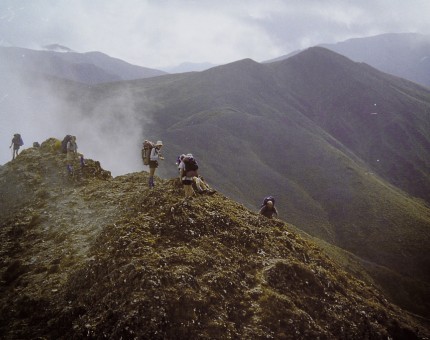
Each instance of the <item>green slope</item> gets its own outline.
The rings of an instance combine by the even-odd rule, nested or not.
[[[94,338],[183,339],[206,338],[216,339],[235,338],[331,339],[335,338],[410,339],[427,338],[430,332],[425,322],[388,302],[377,288],[345,272],[327,256],[327,252],[299,235],[295,228],[279,220],[270,220],[249,210],[220,193],[185,200],[183,189],[176,178],[165,180],[158,178],[155,189],[146,188],[149,173],[139,172],[113,178],[92,159],[71,178],[64,169],[65,155],[58,151],[59,140],[49,139],[39,148],[30,148],[22,152],[16,160],[5,165],[0,172],[0,182],[12,184],[0,187],[0,197],[7,199],[7,211],[0,212],[0,337],[7,339],[62,338],[67,339]],[[13,184],[19,184],[20,190],[14,190]],[[332,254],[336,249],[328,247]]]
[[[429,241],[430,211],[428,204],[430,188],[430,91],[410,82],[390,76],[321,48],[312,48],[285,61],[262,65],[247,59],[198,73],[181,74],[100,86],[63,94],[63,98],[70,101],[79,118],[111,114],[112,126],[103,126],[106,137],[131,114],[137,115],[145,135],[129,144],[140,145],[144,138],[163,139],[166,159],[157,172],[164,177],[177,177],[176,156],[190,151],[199,159],[200,170],[210,184],[256,212],[263,197],[269,194],[275,195],[282,218],[310,234],[350,251],[361,258],[371,273],[405,305],[421,304],[418,309],[428,315],[429,311],[422,302],[430,291]],[[395,293],[387,279],[398,276],[404,280],[404,288]]]
[[[212,185],[255,210],[263,196],[271,194],[277,197],[282,218],[296,225],[307,232],[346,249],[376,265],[385,267],[428,288],[430,274],[429,239],[430,211],[426,203],[409,195],[428,199],[429,188],[430,140],[429,131],[430,93],[423,87],[382,73],[362,64],[358,64],[324,49],[314,48],[281,62],[265,65],[246,60],[214,68],[205,72],[162,77],[144,81],[137,81],[127,84],[127,89],[143,122],[149,117],[153,122],[145,127],[149,137],[162,138],[165,143],[165,154],[172,162],[163,164],[159,170],[163,176],[175,176],[176,170],[172,164],[177,155],[184,152],[191,152],[200,160],[201,171]],[[120,95],[124,85],[119,84],[99,89],[111,96]]]

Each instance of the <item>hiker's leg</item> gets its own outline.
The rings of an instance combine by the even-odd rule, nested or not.
[[[192,189],[192,185],[185,185],[185,197],[189,197],[193,196],[194,192],[193,187]]]
[[[150,188],[154,187],[154,176],[156,168],[154,167],[150,167],[150,170],[149,183],[148,182]]]

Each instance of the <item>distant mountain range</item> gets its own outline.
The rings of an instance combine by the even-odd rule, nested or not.
[[[366,63],[384,72],[392,74],[412,81],[430,87],[430,36],[421,34],[411,33],[396,34],[384,34],[370,37],[350,39],[345,41],[334,44],[322,44],[317,46],[324,47],[343,55],[354,61]],[[300,50],[284,56],[268,61],[271,62],[285,59],[300,52]]]
[[[99,152],[99,158],[102,162],[114,159],[118,164],[123,154],[132,153],[139,159],[139,148],[143,139],[164,140],[163,150],[166,160],[156,172],[164,177],[178,177],[174,162],[179,154],[191,152],[198,158],[201,172],[212,186],[256,211],[263,197],[270,194],[275,196],[282,218],[313,236],[336,245],[359,257],[373,279],[400,305],[420,315],[430,316],[430,253],[430,89],[413,82],[382,72],[366,64],[354,62],[346,57],[322,47],[314,47],[283,60],[262,64],[246,59],[200,72],[177,74],[104,84],[90,87],[41,75],[20,80],[19,86],[27,85],[33,107],[44,107],[53,119],[66,111],[68,128],[82,134],[77,139],[90,141]],[[60,113],[42,100],[50,96],[60,103]],[[142,132],[137,136],[130,134],[137,126]],[[9,109],[12,115],[14,107],[9,103]]]
[[[198,72],[206,70],[211,68],[217,66],[217,65],[209,63],[196,63],[186,62],[173,67],[163,68],[163,70],[169,73],[177,73],[194,72]]]
[[[118,59],[113,58],[99,52],[80,53],[72,52],[68,48],[57,45],[50,45],[46,51],[39,51],[22,48],[12,47],[0,47],[0,68],[19,70],[21,72],[36,72],[87,84],[95,84],[115,81],[128,80],[152,77],[167,74],[162,71],[133,65]]]

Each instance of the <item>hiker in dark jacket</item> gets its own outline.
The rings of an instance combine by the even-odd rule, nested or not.
[[[278,217],[278,212],[275,206],[274,207],[274,203],[272,200],[268,200],[262,207],[258,213],[270,219],[274,217],[272,216],[275,215],[275,217]]]
[[[157,142],[151,151],[149,165],[150,170],[149,183],[149,187],[151,188],[155,187],[154,178],[155,171],[159,164],[158,165],[158,160],[164,160],[164,158],[161,154],[161,149],[163,145],[162,141],[157,141]]]
[[[10,147],[10,149],[13,145],[13,156],[12,160],[14,160],[17,155],[18,157],[18,152],[21,145],[22,147],[23,143],[23,142],[20,134],[16,133],[12,139]]]

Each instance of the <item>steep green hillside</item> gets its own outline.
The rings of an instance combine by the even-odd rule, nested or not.
[[[153,339],[240,338],[331,339],[335,338],[416,339],[430,336],[429,326],[389,303],[377,289],[345,272],[329,258],[321,248],[299,236],[293,227],[279,220],[269,220],[250,211],[219,193],[212,196],[200,196],[186,200],[176,178],[168,180],[157,179],[157,186],[152,190],[146,188],[147,172],[134,173],[114,178],[96,162],[87,159],[87,165],[70,178],[64,167],[65,156],[58,152],[59,141],[50,138],[39,148],[26,149],[16,160],[0,168],[1,187],[0,244],[1,263],[0,270],[0,337],[7,339],[38,338],[149,338]]]
[[[346,58],[321,48],[312,48],[287,60],[266,65],[246,60],[218,67],[199,73],[176,75],[102,86],[89,93],[85,111],[89,112],[103,103],[104,98],[120,98],[126,92],[147,133],[143,138],[162,139],[167,161],[161,165],[158,173],[165,177],[176,176],[175,158],[179,153],[192,152],[200,162],[200,169],[211,184],[255,211],[266,194],[276,195],[282,218],[312,235],[337,245],[361,257],[374,277],[386,287],[397,301],[427,315],[429,306],[422,303],[430,290],[430,259],[429,244],[430,210],[428,204],[430,197],[430,92],[423,87],[382,73],[366,65],[354,63]],[[393,275],[403,278],[404,285],[398,292],[389,285]]]
[[[344,57],[320,48],[314,48],[284,61],[270,64],[288,93],[303,100],[300,111],[361,158],[369,166],[386,180],[405,191],[430,202],[430,94],[429,90],[412,83],[382,73],[365,65],[353,63]]]
[[[262,65],[247,59],[199,73],[181,74],[87,88],[56,79],[22,78],[17,84],[27,83],[33,91],[18,102],[29,101],[26,106],[51,113],[45,118],[47,129],[52,126],[50,119],[65,119],[79,139],[96,146],[97,154],[103,161],[128,156],[127,160],[140,164],[139,148],[143,139],[163,139],[166,160],[156,173],[167,179],[178,175],[174,162],[178,154],[191,151],[198,159],[201,172],[213,186],[255,211],[266,194],[275,195],[282,218],[314,236],[341,247],[359,256],[371,274],[398,303],[415,312],[429,316],[428,295],[430,291],[429,212],[430,174],[430,93],[427,89],[401,79],[390,76],[321,48],[312,48],[285,61]],[[398,290],[392,285],[393,279],[402,283]],[[56,96],[54,101],[49,100],[51,94]],[[138,138],[142,129],[146,133]]]

